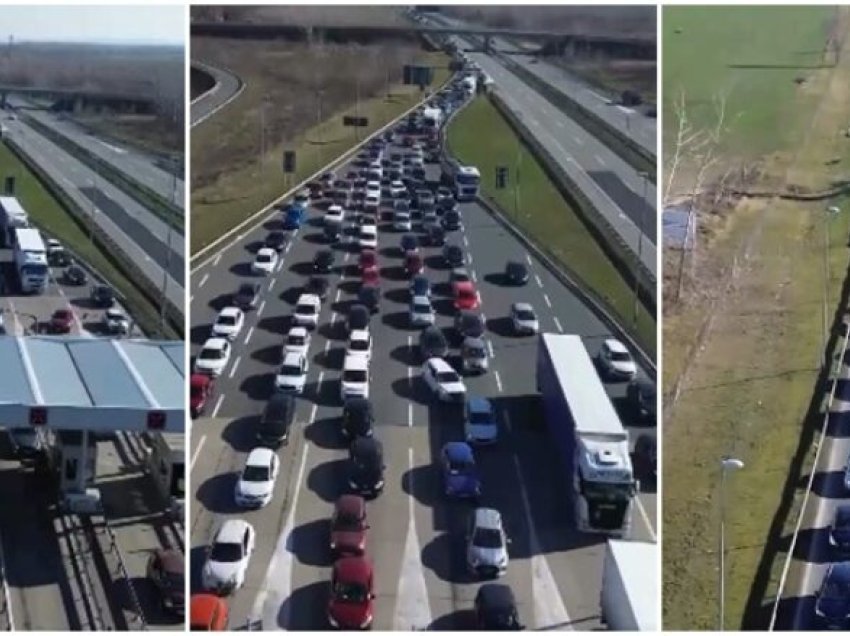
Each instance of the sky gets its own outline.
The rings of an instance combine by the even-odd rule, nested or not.
[[[144,6],[124,5],[108,5],[102,6],[82,5],[26,6],[5,5],[0,7],[0,43],[7,42],[11,34],[16,41],[34,41],[138,44],[156,44],[183,45],[185,37],[185,5],[148,5]]]

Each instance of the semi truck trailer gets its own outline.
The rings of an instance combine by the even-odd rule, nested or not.
[[[604,561],[600,603],[602,620],[611,631],[658,631],[657,611],[659,589],[657,572],[658,546],[654,543],[609,540],[606,545]]]
[[[14,234],[15,230],[29,227],[29,222],[28,215],[17,199],[11,196],[0,196],[0,247],[12,247],[14,243]]]
[[[545,421],[552,441],[559,452],[576,525],[580,531],[622,537],[629,536],[636,485],[629,450],[628,436],[605,390],[580,336],[545,333],[539,337],[536,376],[537,389],[542,397]]]

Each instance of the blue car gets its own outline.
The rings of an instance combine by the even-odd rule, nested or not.
[[[419,246],[418,237],[414,234],[408,234],[403,235],[401,239],[401,248],[403,253],[417,250]]]
[[[482,445],[495,443],[498,437],[498,425],[491,402],[483,397],[470,397],[467,402],[464,423],[464,430],[466,439],[469,444]]]
[[[409,287],[411,297],[421,296],[430,297],[431,293],[431,289],[429,280],[425,275],[419,274],[421,275],[416,275],[411,279]]]
[[[850,552],[850,504],[845,504],[837,507],[835,513],[829,536],[830,543],[837,551],[844,552]]]
[[[479,476],[471,447],[463,442],[449,442],[443,448],[441,454],[441,460],[445,493],[448,496],[462,498],[474,498],[479,496],[481,491]]]
[[[820,589],[816,594],[815,613],[827,626],[840,629],[845,628],[850,622],[850,561],[831,563],[827,571]]]
[[[295,230],[300,228],[306,215],[306,210],[304,207],[293,204],[286,208],[284,215],[284,228],[288,230]]]

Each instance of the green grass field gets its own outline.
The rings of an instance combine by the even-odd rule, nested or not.
[[[794,98],[800,90],[794,79],[804,78],[821,64],[824,45],[835,9],[827,6],[741,7],[692,7],[664,7],[663,14],[664,153],[669,157],[678,123],[673,106],[683,92],[686,97],[688,120],[694,129],[714,128],[717,121],[714,97],[726,96],[725,130],[722,143],[725,148],[738,154],[754,157],[786,147],[790,140],[788,134],[794,134],[798,100]]]
[[[632,324],[632,292],[586,228],[575,211],[568,205],[529,150],[524,147],[508,123],[487,98],[478,98],[455,118],[448,129],[448,142],[450,151],[464,161],[477,166],[481,172],[483,193],[494,200],[528,236],[546,248],[589,287],[605,298],[625,325]],[[514,190],[510,187],[499,191],[495,187],[495,166],[500,165],[516,166],[518,161],[520,168],[520,210],[516,211]],[[636,334],[643,347],[655,354],[656,320],[640,305]]]

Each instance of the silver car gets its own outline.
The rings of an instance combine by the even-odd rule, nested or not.
[[[466,539],[466,558],[469,569],[474,575],[485,578],[497,577],[503,575],[506,571],[509,560],[507,546],[510,542],[504,531],[501,516],[497,510],[489,508],[477,508],[471,513]]]
[[[466,337],[463,342],[461,348],[461,356],[464,373],[486,373],[489,367],[489,358],[484,340],[480,338],[472,337]]]

